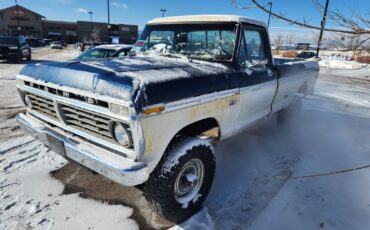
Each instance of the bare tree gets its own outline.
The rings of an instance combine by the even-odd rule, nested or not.
[[[282,47],[284,42],[284,38],[282,34],[277,34],[276,38],[274,39],[274,43],[276,47],[277,54],[279,54],[279,51]]]
[[[355,57],[359,56],[362,52],[370,52],[370,47],[369,49],[370,41],[370,36],[362,35],[351,35],[351,36],[347,34],[332,34],[330,41],[330,44],[338,49],[340,49],[344,51],[353,51]]]
[[[290,34],[286,36],[285,41],[285,45],[287,46],[293,44],[294,38],[294,34]]]
[[[288,23],[308,28],[312,29],[319,30],[323,29],[325,31],[341,33],[348,34],[370,34],[369,26],[370,20],[369,16],[365,17],[366,16],[357,16],[357,20],[353,18],[346,17],[338,11],[330,11],[330,18],[336,22],[340,26],[344,27],[346,29],[321,28],[321,26],[317,26],[309,24],[309,20],[306,19],[298,20],[291,18],[282,13],[271,12],[271,15],[274,18],[288,22]],[[270,13],[268,6],[270,5],[262,5],[256,0],[249,0],[255,5],[249,6],[240,6],[237,2],[237,0],[231,0],[233,5],[238,8],[243,9],[259,8],[260,9],[267,13]],[[312,0],[315,5],[319,10],[323,8],[322,5],[317,2],[317,0]]]

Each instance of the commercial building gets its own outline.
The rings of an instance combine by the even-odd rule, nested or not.
[[[42,29],[42,21],[45,17],[37,13],[23,7],[19,5],[17,5],[0,10],[0,35],[9,35],[14,36],[26,34],[27,36],[42,37],[43,36]]]
[[[13,36],[22,35],[37,38],[46,38],[56,40],[64,40],[68,43],[81,42],[110,42],[113,40],[128,44],[134,43],[138,36],[138,25],[116,24],[110,24],[99,22],[82,21],[72,22],[46,20],[46,17],[23,7],[19,5],[17,5],[0,10],[0,35],[9,35]]]

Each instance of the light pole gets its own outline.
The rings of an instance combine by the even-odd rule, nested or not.
[[[93,31],[93,27],[92,18],[93,12],[91,11],[87,12],[90,14],[90,28],[91,26],[90,31],[91,32],[90,36],[92,36]]]
[[[17,30],[20,31],[21,30],[19,18],[19,13],[17,0],[15,0],[16,11],[17,23]]]
[[[162,17],[166,16],[165,15],[165,12],[168,10],[165,9],[160,9],[160,10],[162,13]]]
[[[269,12],[268,23],[268,27],[269,29],[271,15],[272,7],[272,2],[268,2],[268,4],[270,7]]]
[[[325,28],[326,22],[326,16],[328,8],[329,2],[329,0],[326,0],[326,2],[324,12],[323,18],[321,22],[321,28],[318,41],[316,53],[316,58],[320,57],[319,56],[319,54],[321,43],[322,38],[323,34],[323,29]]]
[[[108,43],[110,43],[110,31],[111,27],[110,22],[110,2],[111,1],[107,0],[107,9],[108,23],[107,27],[108,31]]]

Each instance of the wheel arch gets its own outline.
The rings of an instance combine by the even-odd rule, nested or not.
[[[212,136],[214,139],[219,140],[221,136],[221,128],[219,123],[216,118],[212,117],[208,117],[208,118],[201,119],[197,121],[191,123],[187,125],[182,128],[174,135],[169,143],[166,148],[166,150],[175,142],[182,139],[182,138],[187,137],[198,136],[204,133],[213,129],[217,129],[217,132],[216,130],[211,134],[217,134]],[[203,135],[207,137],[207,134]],[[213,133],[216,132],[218,133]]]

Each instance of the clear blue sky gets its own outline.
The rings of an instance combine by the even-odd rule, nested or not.
[[[194,14],[233,14],[246,16],[267,22],[268,15],[258,9],[246,10],[237,9],[231,5],[231,0],[110,0],[111,10],[111,23],[118,23],[137,24],[141,30],[146,22],[153,18],[161,16],[160,8],[168,9],[166,15],[170,16]],[[50,20],[62,20],[66,21],[89,20],[89,16],[86,11],[94,11],[93,20],[107,22],[107,0],[18,0],[18,4],[30,9],[43,15]],[[273,2],[273,11],[281,12],[291,17],[299,20],[303,18],[310,19],[310,23],[318,25],[320,24],[321,17],[312,5],[311,0],[269,0]],[[332,0],[328,8],[340,10],[344,14],[351,14],[352,11],[359,12],[363,14],[370,13],[370,0]],[[271,26],[271,30],[272,34],[281,33],[287,34],[294,33],[302,39],[313,34],[311,31],[301,29],[280,21],[272,19]],[[0,0],[0,9],[14,5],[14,0]],[[250,0],[237,0],[242,5],[251,5]],[[266,3],[268,0],[258,0],[262,3]],[[323,3],[325,0],[318,0]]]

